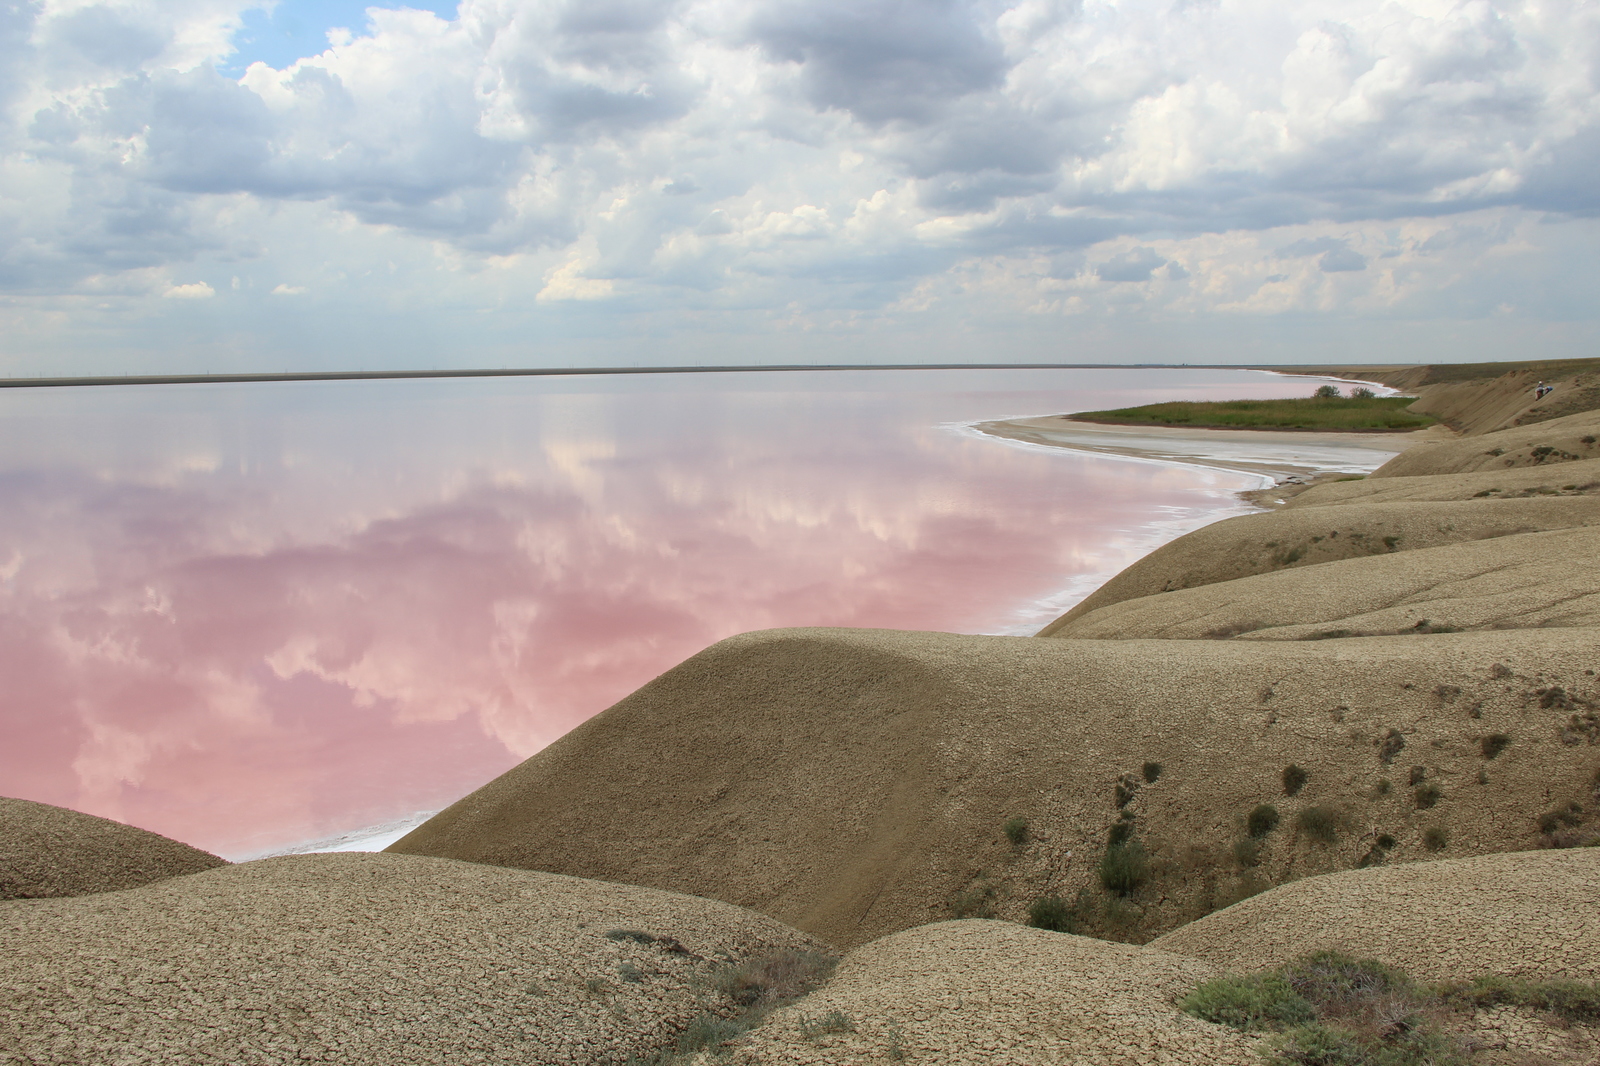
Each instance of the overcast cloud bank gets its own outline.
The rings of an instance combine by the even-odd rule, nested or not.
[[[1593,354],[1600,197],[1600,7],[1587,3],[1001,0],[462,0],[452,20],[421,10],[368,8],[365,25],[328,28],[326,50],[278,69],[256,62],[229,78],[250,6],[225,0],[0,2],[0,327],[11,372],[527,363],[977,358],[1234,360],[1482,358]]]

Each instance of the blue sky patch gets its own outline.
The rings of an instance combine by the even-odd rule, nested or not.
[[[393,9],[403,7],[430,11],[447,20],[455,19],[457,7],[455,0],[410,0],[406,3],[376,2],[369,0],[280,0],[271,13],[256,8],[245,13],[242,27],[232,40],[238,50],[219,68],[227,75],[237,77],[252,63],[260,61],[281,70],[299,59],[320,54],[328,48],[327,31],[336,27],[348,28],[357,36],[366,35],[368,21],[366,10],[370,7]]]

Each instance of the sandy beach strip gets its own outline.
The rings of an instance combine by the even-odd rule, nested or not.
[[[1247,430],[1106,424],[1077,421],[1066,414],[973,423],[971,429],[1004,439],[1043,446],[1237,471],[1283,480],[1290,478],[1304,479],[1332,474],[1365,474],[1420,440],[1435,438],[1435,428],[1403,433],[1369,433],[1281,430]]]

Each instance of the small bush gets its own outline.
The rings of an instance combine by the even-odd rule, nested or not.
[[[1447,830],[1441,827],[1430,827],[1425,831],[1423,839],[1425,848],[1431,852],[1437,852],[1443,850],[1448,844],[1449,836]]]
[[[1057,932],[1070,933],[1074,932],[1077,924],[1075,911],[1066,901],[1053,894],[1048,894],[1037,899],[1030,905],[1028,915],[1028,926]]]
[[[994,885],[986,880],[979,880],[951,898],[950,907],[952,917],[957,919],[974,918],[984,919],[992,918],[994,914],[992,902],[996,892]]]
[[[1282,771],[1281,780],[1284,793],[1289,796],[1297,795],[1303,788],[1309,778],[1309,771],[1295,764],[1290,764]]]
[[[1029,840],[1029,824],[1026,818],[1019,816],[1013,816],[1004,823],[1003,832],[1010,843],[1014,846],[1020,847]]]
[[[1384,850],[1389,850],[1395,847],[1397,843],[1396,838],[1390,834],[1386,833],[1378,834],[1375,842],[1377,847]]]
[[[1393,788],[1391,780],[1386,779],[1380,779],[1374,787],[1374,792],[1375,796],[1381,798],[1390,794]]]
[[[1340,398],[1341,392],[1337,386],[1330,384],[1324,384],[1316,389],[1313,396],[1318,399],[1335,399]]]
[[[1483,737],[1480,741],[1480,748],[1483,758],[1487,760],[1493,760],[1508,747],[1512,739],[1508,734],[1500,733],[1495,733]]]
[[[815,952],[785,950],[748,959],[722,972],[713,983],[715,990],[743,1007],[768,1006],[798,997],[826,979],[836,964],[834,958]]]
[[[1311,1004],[1292,989],[1280,975],[1270,973],[1250,976],[1225,976],[1202,984],[1177,1004],[1180,1010],[1206,1021],[1248,1031],[1302,1024],[1316,1017]]]
[[[1324,806],[1314,806],[1303,809],[1297,816],[1297,826],[1308,838],[1325,845],[1334,843],[1337,839],[1338,817],[1332,809]]]
[[[709,1013],[703,1013],[693,1018],[680,1035],[678,1040],[677,1049],[680,1055],[691,1055],[704,1051],[715,1053],[724,1044],[743,1036],[748,1030],[749,1026],[736,1019],[725,1018]]]
[[[1259,839],[1271,833],[1279,824],[1280,816],[1276,807],[1270,804],[1259,804],[1250,811],[1246,818],[1246,824],[1248,835],[1252,838]]]
[[[1418,765],[1411,767],[1408,776],[1408,785],[1413,787],[1422,783],[1426,777],[1426,767]]]
[[[1164,769],[1163,764],[1156,762],[1147,762],[1143,764],[1142,771],[1142,775],[1146,783],[1153,783],[1157,781],[1161,775]]]
[[[1526,979],[1495,976],[1479,977],[1469,983],[1457,983],[1445,986],[1441,992],[1446,1001],[1482,1009],[1505,1005],[1526,1007],[1552,1013],[1569,1022],[1588,1024],[1600,1023],[1600,984],[1568,980],[1535,981]]]
[[[816,1019],[812,1019],[804,1015],[800,1016],[797,1023],[802,1038],[813,1041],[824,1035],[856,1031],[854,1024],[848,1015],[836,1009]]]
[[[1116,847],[1124,844],[1129,841],[1132,837],[1135,826],[1134,819],[1125,811],[1120,818],[1112,824],[1108,831],[1108,847]]]
[[[1376,395],[1375,391],[1365,386],[1358,386],[1351,391],[1350,396],[1354,399],[1373,399]]]
[[[1442,791],[1437,784],[1429,783],[1417,788],[1413,794],[1416,808],[1420,810],[1430,809],[1435,806],[1442,797]]]
[[[1397,754],[1407,746],[1404,736],[1397,730],[1391,728],[1378,744],[1378,752],[1380,760],[1385,764],[1389,764]]]
[[[1251,868],[1260,864],[1260,845],[1258,841],[1248,837],[1236,841],[1232,849],[1234,858],[1238,865],[1245,868]]]
[[[1107,890],[1122,896],[1130,894],[1148,879],[1149,871],[1148,857],[1142,846],[1133,840],[1122,844],[1108,846],[1099,863],[1098,872],[1102,884]]]

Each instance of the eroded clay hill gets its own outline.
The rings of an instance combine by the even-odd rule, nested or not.
[[[1080,929],[1112,937],[1145,939],[1270,885],[1315,873],[1426,858],[1533,849],[1596,828],[1593,788],[1600,763],[1600,629],[1575,628],[1306,642],[1174,641],[1063,641],[863,630],[787,630],[730,638],[684,663],[417,829],[390,849],[635,883],[711,897],[755,909],[844,947],[945,917],[992,915],[1017,920],[1045,894],[1071,901]],[[1149,867],[1109,891],[1100,869],[1114,842],[1143,849]],[[1246,817],[1262,804],[1274,807],[1273,826],[1252,833]],[[1013,844],[1002,829],[1015,816],[1028,824]]]
[[[235,865],[106,895],[0,903],[0,1058],[16,1062],[70,1064],[144,1062],[165,1064],[331,1062],[354,1066],[438,1063],[618,1064],[673,1042],[678,1031],[709,1007],[729,1008],[706,993],[706,978],[738,960],[822,947],[792,928],[725,904],[631,886],[409,856],[329,854],[285,857]]]
[[[33,801],[0,797],[0,900],[76,896],[125,889],[226,865],[225,860],[190,846],[129,825]]]

